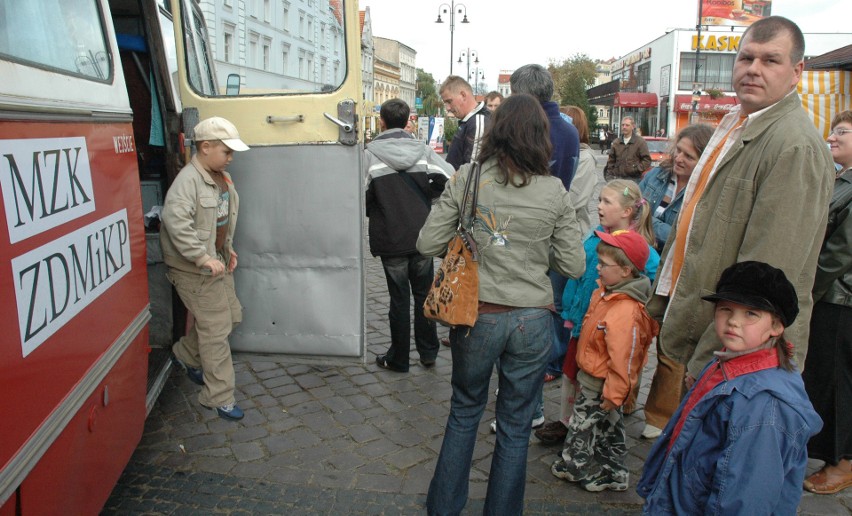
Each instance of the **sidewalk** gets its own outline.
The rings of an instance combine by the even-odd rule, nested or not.
[[[403,515],[424,513],[425,497],[440,447],[449,406],[451,364],[450,349],[442,346],[435,368],[425,369],[419,363],[416,351],[412,351],[410,373],[400,374],[380,369],[374,362],[376,355],[385,353],[390,341],[387,319],[388,297],[380,260],[367,259],[367,351],[364,363],[325,364],[289,356],[276,361],[266,358],[235,356],[237,399],[247,416],[239,423],[226,422],[196,403],[197,387],[182,374],[174,371],[146,422],[143,439],[104,508],[103,514],[267,514]],[[640,514],[642,501],[634,490],[651,443],[638,437],[644,424],[642,409],[626,417],[630,489],[625,492],[591,493],[551,475],[550,466],[561,447],[543,447],[531,436],[527,471],[526,514]],[[494,415],[493,394],[480,425],[471,474],[470,499],[464,514],[481,514],[495,437],[487,428]],[[852,514],[852,491],[822,498],[805,493],[800,509],[801,514]],[[545,414],[550,421],[559,414],[558,381],[545,384]],[[644,373],[639,405],[645,401],[655,360],[653,354]],[[497,386],[494,375],[490,392]]]

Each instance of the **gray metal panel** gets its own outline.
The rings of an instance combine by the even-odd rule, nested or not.
[[[240,352],[360,357],[364,355],[365,317],[363,238],[363,187],[360,168],[360,147],[332,144],[308,144],[270,147],[255,146],[248,152],[238,153],[229,167],[240,198],[240,209],[234,247],[240,258],[235,277],[237,294],[244,308],[242,324],[232,333],[231,344],[233,349]]]

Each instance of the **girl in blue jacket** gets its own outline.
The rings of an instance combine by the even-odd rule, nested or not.
[[[590,232],[583,243],[586,259],[586,268],[582,277],[568,281],[563,294],[561,315],[570,331],[571,337],[559,354],[559,359],[563,369],[560,419],[546,424],[535,432],[536,437],[545,444],[556,444],[562,442],[567,434],[568,420],[572,414],[574,395],[576,388],[576,346],[580,333],[582,321],[588,309],[593,292],[598,288],[598,275],[596,267],[598,260],[596,248],[601,239],[595,234],[596,230],[610,233],[619,230],[632,230],[640,234],[649,244],[649,257],[643,272],[653,283],[660,259],[654,247],[655,241],[651,219],[651,210],[634,180],[616,179],[607,183],[601,190],[598,211],[600,226]],[[635,392],[625,404],[624,413],[629,415],[635,404]],[[539,400],[543,408],[543,398]],[[633,390],[638,392],[639,385]]]
[[[782,271],[764,263],[751,261],[736,264],[723,271],[714,294],[702,298],[715,303],[715,331],[723,346],[695,382],[649,453],[637,491],[645,500],[644,514],[795,514],[802,494],[802,485],[807,465],[807,441],[823,427],[807,396],[802,379],[792,360],[792,346],[784,337],[784,328],[793,322],[798,312],[797,296],[794,288]]]

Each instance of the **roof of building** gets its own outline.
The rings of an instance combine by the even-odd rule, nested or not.
[[[500,74],[498,77],[498,84],[506,84],[510,83],[510,80],[511,74]]]
[[[359,34],[363,36],[363,31],[364,27],[366,12],[366,11],[361,10],[363,11],[359,11]]]
[[[805,63],[805,70],[824,70],[828,69],[839,70],[852,70],[852,44],[839,48],[809,59]]]

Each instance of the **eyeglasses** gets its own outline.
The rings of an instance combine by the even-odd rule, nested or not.
[[[829,136],[834,135],[839,137],[849,133],[852,133],[852,129],[839,128],[835,128],[830,131]]]
[[[598,268],[603,269],[609,267],[620,267],[620,265],[618,264],[603,264],[599,262],[597,265]]]

